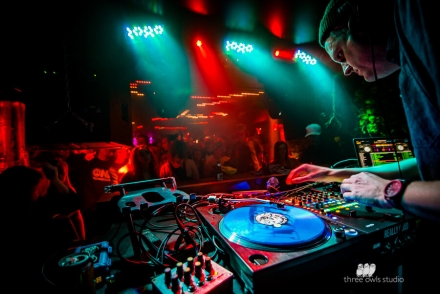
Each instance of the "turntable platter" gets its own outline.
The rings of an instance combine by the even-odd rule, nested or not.
[[[219,224],[219,229],[221,234],[230,241],[249,248],[273,251],[288,251],[312,247],[326,242],[331,237],[331,230],[323,220],[309,211],[289,206],[280,208],[275,205],[265,204],[258,204],[241,207],[233,210],[226,214]]]

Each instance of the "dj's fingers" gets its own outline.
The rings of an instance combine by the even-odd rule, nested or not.
[[[349,196],[349,193],[351,196],[350,192],[351,194],[351,189],[349,184],[345,183],[343,182],[345,181],[343,181],[340,186],[341,194],[345,197],[346,195]]]
[[[292,177],[288,176],[286,179],[286,184],[290,185],[293,184],[297,184],[305,182],[310,181],[309,177]]]

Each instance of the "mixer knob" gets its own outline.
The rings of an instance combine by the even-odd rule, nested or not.
[[[334,231],[336,237],[340,239],[345,239],[345,229],[341,227],[337,228],[335,228]]]
[[[191,269],[187,267],[186,269],[185,267],[184,274],[184,281],[185,285],[190,286],[191,286],[193,281],[192,280]]]
[[[176,272],[179,277],[179,279],[182,279],[183,275],[183,264],[182,262],[178,262],[176,265]]]
[[[205,259],[205,270],[210,273],[212,269],[212,266],[211,259],[208,255]]]
[[[187,260],[187,268],[189,268],[191,273],[193,272],[194,268],[194,259],[192,257],[188,257]]]
[[[197,261],[201,263],[201,267],[203,268],[204,266],[204,254],[202,252],[198,252],[197,257]]]
[[[204,283],[204,279],[202,266],[200,262],[198,261],[196,262],[195,263],[195,276],[199,281],[199,285],[202,285]]]
[[[349,212],[349,216],[352,217],[357,217],[357,213],[356,210],[352,210]]]
[[[171,268],[167,267],[166,269],[165,267],[164,274],[165,284],[168,285],[171,283]]]
[[[175,293],[179,292],[180,288],[181,288],[180,285],[180,281],[177,274],[174,274],[171,279],[172,281],[172,291]]]

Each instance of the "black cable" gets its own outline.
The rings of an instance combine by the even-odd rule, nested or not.
[[[401,169],[397,151],[392,133],[385,115],[383,102],[382,101],[379,96],[379,91],[376,91],[377,97],[379,101],[381,108],[381,110],[385,127],[388,133],[390,138],[391,138],[394,149],[395,157],[396,155],[396,160],[398,167],[399,173],[401,178],[403,178],[402,170]],[[371,33],[367,33],[370,46],[371,50],[372,60],[373,69],[375,80],[375,82],[378,82],[378,78],[377,75],[375,58],[374,47],[371,37]]]
[[[116,237],[122,225],[122,222],[119,222],[118,227],[117,225],[116,231],[112,237],[110,238],[109,243],[110,244],[114,245],[113,244],[113,241]]]
[[[203,240],[201,240],[202,243],[198,245],[197,244],[193,237],[189,233],[192,228],[197,228],[193,226],[185,226],[185,225],[180,219],[179,211],[180,212],[182,207],[188,208],[195,212],[194,208],[190,205],[185,203],[181,203],[175,207],[174,213],[176,220],[176,222],[182,233],[182,237],[181,240],[184,240],[188,245],[188,243],[192,245],[194,249],[196,254],[201,250],[203,244]],[[201,224],[201,220],[199,218],[199,224]],[[196,213],[196,218],[198,218],[198,216]]]
[[[164,251],[169,240],[170,240],[171,236],[175,234],[175,232],[179,231],[181,229],[177,228],[176,229],[169,233],[162,241],[158,249],[156,257],[157,258],[159,259],[159,256],[163,256],[161,258],[162,261],[163,259]],[[174,259],[174,260],[177,264],[178,261]]]
[[[385,114],[385,109],[382,101],[379,96],[379,91],[376,91],[377,97],[379,101],[381,108],[381,110],[385,127],[388,133],[391,140],[392,140],[392,144],[394,149],[394,155],[396,159],[397,164],[400,176],[403,180],[403,174],[401,168],[394,137],[393,136],[387,120]],[[374,50],[373,42],[372,42],[370,34],[368,32],[368,37],[371,49],[373,69],[375,80],[376,83],[378,80],[376,69],[375,57]],[[402,236],[402,232],[403,224],[405,219],[406,213],[403,209],[402,212],[402,218],[399,222],[399,232],[396,238],[396,242]],[[393,256],[396,245],[395,243],[393,247],[392,245],[391,255]]]
[[[142,229],[148,226],[146,225],[148,224],[152,227],[149,227],[150,229],[161,228],[161,229],[166,228],[171,228],[175,226],[175,225],[162,226],[158,226],[153,224],[149,222],[152,217],[155,216],[159,215],[161,213],[166,209],[170,207],[174,207],[176,203],[172,202],[171,203],[167,203],[158,207],[156,210],[150,213],[149,213],[147,217],[144,217],[144,222],[141,226]],[[142,216],[144,215],[142,214],[141,214]]]
[[[150,262],[141,260],[140,261],[126,258],[122,256],[122,254],[120,250],[120,245],[125,238],[130,237],[130,233],[126,233],[120,238],[117,244],[116,251],[118,256],[121,260],[126,262],[129,263],[139,265],[146,265],[153,266],[151,265],[160,266],[164,268],[165,268],[169,266],[168,264],[164,264],[149,252],[145,249],[142,242],[139,242],[139,246],[142,254],[147,257]],[[141,240],[148,244],[149,240],[146,236],[139,232],[133,232],[138,236],[139,236]]]
[[[41,271],[42,274],[44,279],[51,285],[53,286],[57,286],[56,284],[49,279],[45,273],[45,269],[47,264],[56,256],[60,254],[60,252],[56,252],[48,258],[47,259],[42,266]]]
[[[358,160],[354,158],[349,158],[351,159],[340,160],[342,161],[337,162],[330,166],[330,168],[334,168],[339,164],[350,161],[354,161],[358,162]]]

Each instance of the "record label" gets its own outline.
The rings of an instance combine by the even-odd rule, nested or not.
[[[278,213],[274,213],[264,212],[265,213],[257,214],[255,218],[258,223],[265,225],[272,225],[275,227],[279,227],[283,224],[287,223],[288,222],[288,218],[283,215]]]

